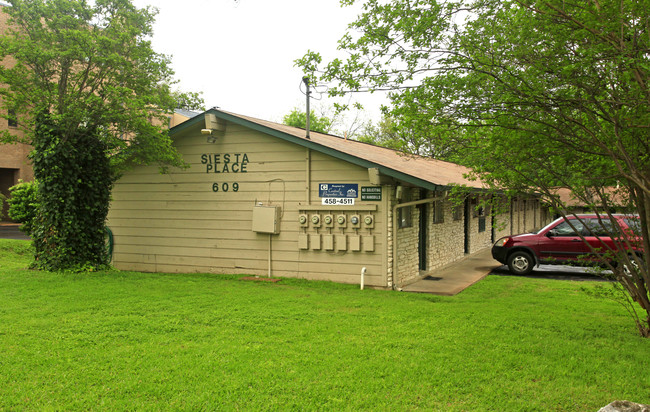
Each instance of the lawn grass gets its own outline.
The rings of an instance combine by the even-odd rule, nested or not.
[[[617,398],[650,404],[650,340],[640,338],[630,317],[615,303],[588,296],[579,289],[592,283],[491,276],[454,297],[369,290],[360,291],[357,286],[286,279],[274,284],[239,280],[237,276],[197,274],[153,274],[114,271],[85,274],[59,274],[25,269],[30,259],[27,241],[0,240],[0,410],[412,410],[595,411]]]

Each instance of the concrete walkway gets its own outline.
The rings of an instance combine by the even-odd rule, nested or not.
[[[19,230],[19,224],[13,223],[4,222],[0,222],[0,238],[9,239],[30,240],[24,233]]]
[[[462,260],[441,268],[431,271],[428,276],[411,284],[403,287],[401,291],[421,293],[429,293],[439,295],[445,295],[449,296],[457,294],[468,287],[484,278],[494,269],[502,266],[499,262],[493,259],[491,255],[491,249],[489,248],[467,256]]]

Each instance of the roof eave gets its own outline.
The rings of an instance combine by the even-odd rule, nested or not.
[[[300,138],[296,136],[280,131],[216,109],[211,109],[195,117],[170,129],[170,136],[190,128],[198,123],[203,121],[205,114],[212,113],[222,119],[247,128],[276,137],[283,140],[333,157],[365,168],[377,168],[381,174],[403,182],[429,190],[435,191],[449,188],[450,186],[436,184],[387,167],[356,156],[327,147],[309,140]]]

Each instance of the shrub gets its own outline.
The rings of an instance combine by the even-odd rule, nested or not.
[[[38,185],[36,181],[26,182],[21,182],[9,189],[11,193],[11,197],[8,201],[9,206],[8,213],[9,217],[16,222],[21,223],[20,230],[29,236],[33,229],[33,224],[37,211],[38,206],[37,189]]]
[[[38,207],[31,234],[35,252],[34,267],[41,270],[60,271],[67,270],[82,271],[108,266],[108,257],[105,242],[105,225],[113,179],[107,145],[104,141],[103,130],[97,127],[79,127],[71,132],[46,113],[37,118],[32,144],[34,148],[30,156],[38,184]]]

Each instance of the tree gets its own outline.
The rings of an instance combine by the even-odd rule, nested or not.
[[[84,0],[10,0],[11,7],[2,8],[10,17],[10,29],[0,39],[0,58],[9,63],[0,68],[0,95],[4,109],[19,114],[29,143],[33,145],[32,159],[39,192],[39,208],[32,232],[35,248],[35,267],[53,270],[86,267],[100,267],[108,262],[104,246],[104,227],[112,184],[122,170],[135,164],[157,163],[163,167],[185,165],[165,131],[166,113],[171,113],[179,101],[195,102],[197,95],[184,96],[170,92],[173,81],[169,58],[153,51],[150,42],[155,9],[136,9],[129,0],[96,0],[92,6]],[[6,143],[17,140],[8,130],[1,135]]]
[[[474,169],[476,174],[497,189],[507,188],[540,195],[561,214],[571,213],[557,194],[560,187],[571,189],[573,195],[599,212],[605,221],[615,209],[637,213],[641,221],[636,234],[623,233],[614,223],[610,234],[620,239],[621,245],[640,244],[644,253],[623,253],[619,250],[605,251],[615,256],[618,266],[610,266],[627,302],[635,303],[627,306],[643,336],[650,337],[650,278],[646,267],[650,257],[650,138],[650,40],[648,22],[649,0],[462,0],[439,1],[397,0],[389,2],[366,0],[363,11],[340,42],[340,48],[349,52],[347,60],[336,59],[323,66],[319,53],[309,52],[297,62],[310,75],[335,84],[331,91],[335,94],[373,90],[391,90],[391,116],[423,125],[463,131],[454,135],[462,152],[454,159]],[[352,4],[355,0],[343,0],[342,4]]]
[[[310,110],[310,131],[313,131],[321,133],[328,133],[331,129],[333,122],[332,120],[325,116],[317,116],[313,110]],[[295,107],[290,113],[284,116],[283,121],[284,125],[306,129],[306,113]]]
[[[406,153],[430,157],[443,160],[452,160],[457,150],[456,143],[460,140],[453,134],[460,132],[430,124],[413,124],[404,119],[389,117],[383,117],[377,125],[369,124],[356,140],[397,150]]]

